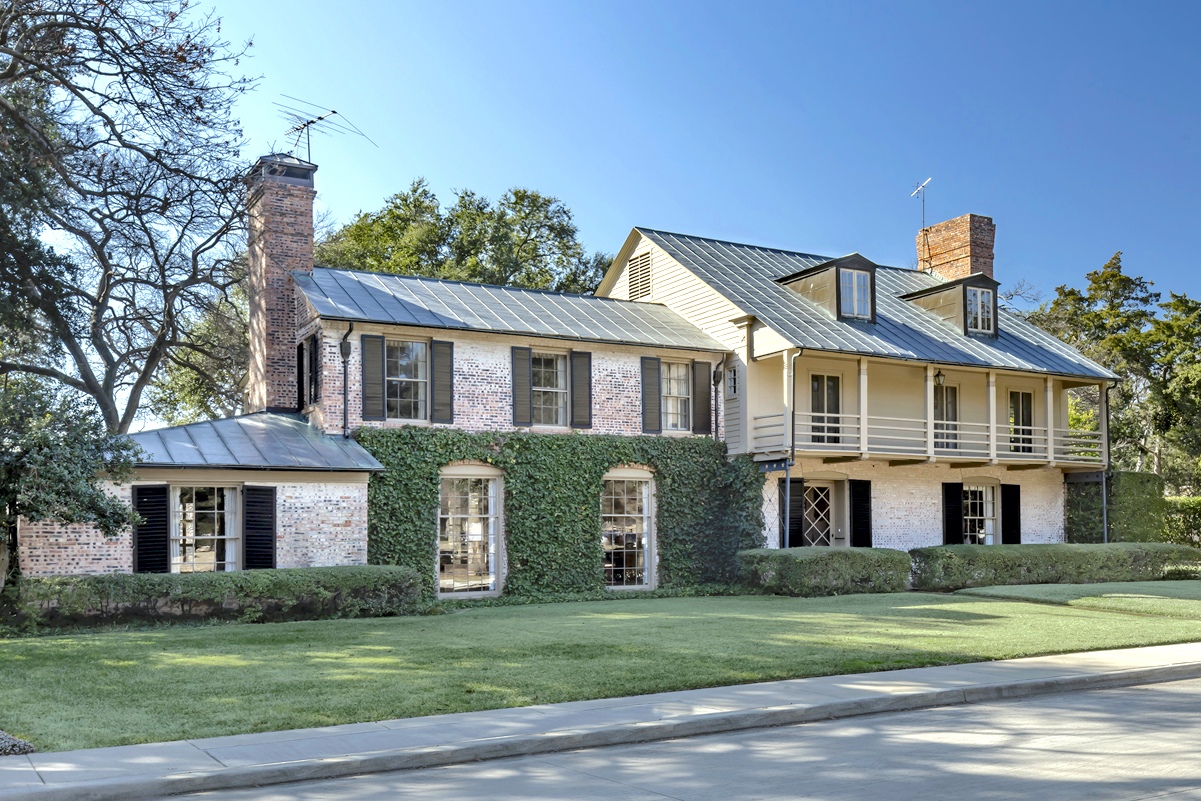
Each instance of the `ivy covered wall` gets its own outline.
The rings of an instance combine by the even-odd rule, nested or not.
[[[663,587],[734,581],[737,571],[736,552],[762,546],[762,475],[748,457],[727,458],[724,443],[701,437],[629,437],[581,434],[468,433],[451,429],[408,426],[384,430],[359,430],[356,439],[388,469],[372,477],[369,489],[369,564],[408,565],[418,570],[430,595],[434,591],[437,550],[437,516],[441,467],[462,460],[485,462],[504,471],[504,541],[508,562],[504,594],[531,596],[593,590],[603,586],[600,503],[604,473],[615,466],[646,465],[655,475],[658,584]]]

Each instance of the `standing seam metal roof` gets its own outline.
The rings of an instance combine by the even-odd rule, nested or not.
[[[448,329],[468,330],[705,351],[728,351],[727,347],[665,306],[597,297],[379,273],[316,268],[310,273],[298,271],[291,274],[319,316],[326,318]]]
[[[776,280],[835,258],[714,240],[642,228],[636,229],[746,314],[751,314],[795,346],[807,349],[880,356],[953,365],[1009,368],[1018,370],[1094,378],[1115,378],[1114,374],[1051,335],[1003,309],[998,312],[998,337],[971,337],[897,296],[942,283],[935,277],[919,271],[879,266],[876,271],[876,322],[833,319],[812,302]]]

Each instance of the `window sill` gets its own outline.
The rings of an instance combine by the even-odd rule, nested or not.
[[[654,590],[655,588],[654,584],[647,584],[643,585],[630,586],[632,585],[618,586],[606,585],[606,590],[620,592],[646,592]]]
[[[527,429],[532,433],[570,433],[573,429],[568,426],[538,425],[530,426]]]
[[[389,418],[383,421],[386,424],[401,425],[430,426],[430,421],[426,419],[413,419]]]
[[[684,437],[699,436],[688,430],[662,430],[659,435],[673,437]]]
[[[441,601],[464,600],[470,600],[488,598],[498,598],[501,594],[500,590],[493,591],[471,592],[457,592],[444,593],[440,591],[437,594],[437,599]]]

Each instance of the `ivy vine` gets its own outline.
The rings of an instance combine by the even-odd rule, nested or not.
[[[388,469],[372,477],[369,488],[369,563],[412,566],[420,573],[426,594],[434,593],[440,475],[443,466],[459,461],[479,461],[504,471],[504,539],[508,562],[504,594],[537,598],[569,592],[586,592],[603,587],[600,503],[604,475],[613,467],[645,464],[655,475],[658,585],[667,588],[733,582],[737,574],[737,551],[762,546],[762,475],[748,457],[727,458],[725,444],[708,438],[634,437],[584,434],[468,433],[452,429],[407,426],[393,429],[359,430],[356,439]]]

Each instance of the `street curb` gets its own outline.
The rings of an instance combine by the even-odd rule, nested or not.
[[[173,774],[66,783],[0,790],[0,801],[123,801],[206,791],[237,789],[531,755],[593,747],[635,743],[942,706],[977,703],[1070,691],[1146,684],[1201,677],[1201,661],[1180,664],[948,689],[836,700],[812,705],[793,705],[707,714],[607,727],[495,738],[466,744],[405,749],[320,759]]]

